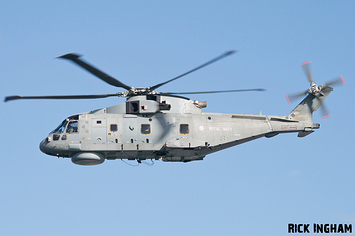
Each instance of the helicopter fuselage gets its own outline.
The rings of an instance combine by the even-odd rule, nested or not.
[[[130,97],[126,102],[109,107],[75,115],[66,119],[40,143],[40,150],[47,154],[60,157],[70,157],[75,164],[88,165],[100,164],[105,160],[125,159],[132,160],[161,159],[165,161],[187,162],[195,160],[201,160],[208,154],[236,145],[263,137],[272,137],[280,133],[299,132],[299,136],[304,136],[312,132],[312,128],[319,128],[319,124],[313,124],[308,118],[303,121],[297,120],[290,116],[246,115],[242,114],[208,113],[201,112],[201,103],[179,96],[146,95]]]

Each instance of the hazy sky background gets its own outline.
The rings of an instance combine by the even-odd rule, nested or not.
[[[237,49],[238,53],[199,71],[159,88],[159,91],[176,92],[255,88],[266,88],[266,92],[191,95],[190,99],[208,101],[206,112],[282,115],[288,114],[298,102],[288,105],[284,94],[308,90],[309,84],[300,66],[303,61],[311,61],[314,80],[320,85],[343,74],[347,86],[335,88],[325,102],[333,116],[323,120],[319,111],[314,113],[314,123],[321,123],[321,128],[305,138],[298,138],[296,134],[279,135],[270,139],[264,138],[209,155],[202,161],[187,163],[165,163],[157,160],[152,167],[144,165],[132,167],[118,160],[91,167],[74,165],[69,159],[57,158],[41,153],[38,147],[41,140],[65,118],[71,115],[124,102],[123,98],[110,98],[98,100],[36,101],[16,101],[0,104],[1,117],[0,214],[0,235],[287,235],[287,223],[332,223],[355,224],[354,177],[355,157],[353,153],[354,141],[354,123],[355,7],[355,1],[14,1],[2,1],[0,9],[0,93],[1,97],[17,95],[102,94],[123,91],[101,81],[68,61],[53,59],[66,53],[73,52],[84,55],[84,59],[130,86],[145,87],[165,81],[183,73],[231,49]]]

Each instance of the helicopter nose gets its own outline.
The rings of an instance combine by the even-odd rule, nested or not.
[[[50,151],[51,147],[50,149],[49,145],[50,147],[49,143],[50,143],[48,139],[49,138],[46,138],[42,140],[39,146],[40,150],[44,153],[47,154],[51,154]]]

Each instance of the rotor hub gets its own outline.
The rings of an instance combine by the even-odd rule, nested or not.
[[[314,83],[312,83],[312,85],[309,90],[308,93],[313,95],[317,97],[318,96],[322,94],[321,92],[322,88],[322,86],[320,86]]]

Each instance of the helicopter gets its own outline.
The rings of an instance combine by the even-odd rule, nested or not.
[[[193,94],[257,91],[264,91],[264,89],[248,89],[213,91],[187,92],[157,92],[156,89],[237,52],[233,50],[225,53],[185,73],[164,82],[148,87],[131,87],[105,73],[81,59],[80,55],[72,53],[66,54],[57,58],[71,61],[110,85],[127,90],[112,94],[81,95],[37,96],[21,96],[17,95],[5,97],[5,102],[14,100],[27,99],[94,99],[112,97],[122,97],[127,98],[125,102],[108,107],[73,115],[63,120],[58,127],[42,140],[39,146],[41,151],[46,154],[57,157],[70,158],[73,163],[80,165],[96,165],[101,164],[106,160],[134,160],[140,163],[145,160],[161,160],[165,162],[187,162],[199,160],[203,160],[205,156],[227,148],[258,139],[263,137],[270,138],[282,133],[298,133],[298,137],[305,137],[321,127],[319,123],[313,123],[312,113],[321,107],[324,116],[329,116],[323,102],[333,89],[330,85],[344,84],[343,76],[323,85],[317,85],[312,78],[308,61],[302,64],[311,86],[307,91],[297,94],[286,96],[288,102],[297,98],[306,96],[289,114],[283,116],[216,113],[201,112],[207,106],[207,102],[192,100],[181,95]]]

